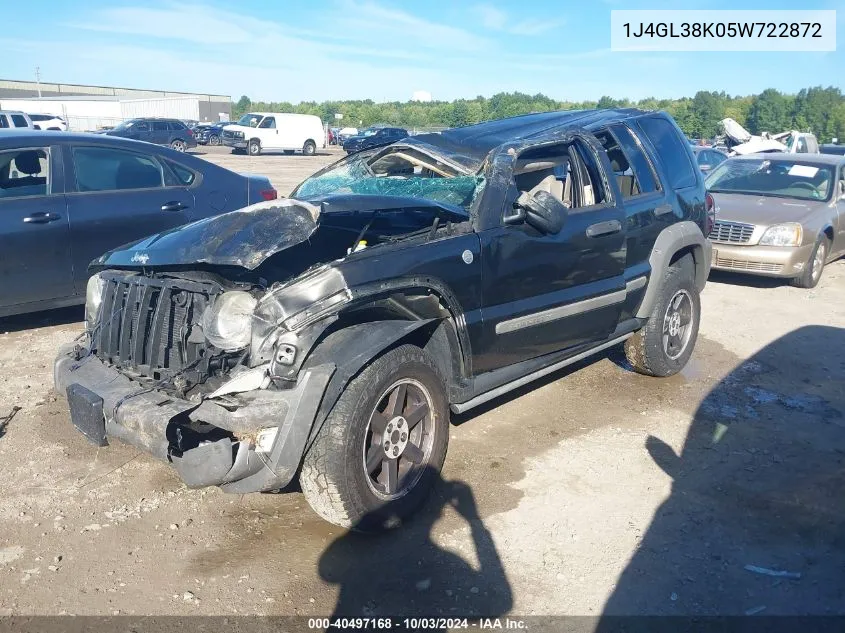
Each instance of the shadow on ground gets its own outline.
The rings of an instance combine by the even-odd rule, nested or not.
[[[22,314],[0,318],[0,333],[17,332],[35,328],[65,325],[85,321],[84,306],[80,305],[44,311]]]
[[[658,437],[649,437],[645,447],[656,464],[673,480],[672,494],[659,508],[605,606],[603,615],[763,615],[845,614],[845,583],[841,582],[845,559],[845,355],[845,329],[814,326],[801,328],[773,342],[732,371],[707,396],[697,410],[680,455]],[[599,623],[598,631],[616,630],[617,621],[608,617]]]
[[[509,611],[513,602],[511,588],[504,571],[501,560],[490,535],[478,514],[473,493],[468,485],[459,481],[445,481],[438,475],[432,495],[423,511],[398,529],[379,535],[348,532],[333,541],[320,556],[318,568],[321,578],[328,583],[339,586],[339,594],[333,617],[399,616],[404,617],[496,617]],[[448,507],[452,507],[469,526],[478,568],[474,568],[465,558],[435,543],[432,538],[433,527]]]

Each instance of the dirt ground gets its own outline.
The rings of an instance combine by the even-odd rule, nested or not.
[[[57,347],[81,333],[81,308],[0,319],[0,421],[16,407],[21,407],[0,431],[0,614],[327,614],[514,615],[551,614],[845,614],[845,392],[845,260],[829,266],[818,289],[806,292],[776,281],[714,274],[703,295],[703,320],[694,358],[680,376],[656,380],[631,373],[618,350],[554,375],[469,414],[455,417],[443,477],[423,514],[396,532],[376,538],[349,534],[316,518],[297,489],[276,494],[229,496],[216,489],[188,490],[167,465],[120,442],[98,450],[71,427],[65,403],[52,392],[51,365]],[[218,148],[200,149],[206,159],[238,170],[269,175],[281,193],[339,155],[235,157]]]

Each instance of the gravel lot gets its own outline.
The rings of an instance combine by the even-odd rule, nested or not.
[[[425,512],[401,530],[378,538],[350,535],[317,519],[297,490],[244,497],[184,488],[169,467],[121,443],[97,450],[71,427],[65,403],[52,392],[51,366],[56,348],[81,332],[81,308],[0,319],[0,418],[21,407],[0,431],[0,614],[330,614],[336,607],[362,615],[391,613],[440,614],[762,614],[845,613],[845,427],[845,260],[830,264],[819,287],[809,292],[768,280],[714,274],[703,295],[703,321],[694,358],[682,374],[662,381],[629,372],[618,350],[558,374],[455,420],[443,478]],[[340,156],[337,151],[316,156],[234,156],[220,148],[199,148],[205,159],[237,170],[266,174],[283,194],[304,177]],[[745,569],[747,565],[794,574],[783,578]]]

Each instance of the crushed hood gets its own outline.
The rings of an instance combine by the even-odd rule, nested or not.
[[[154,235],[111,251],[91,263],[93,268],[124,267],[149,267],[200,263],[205,264],[238,266],[253,271],[274,253],[307,240],[316,229],[321,208],[308,202],[291,199],[282,199],[258,203],[236,211],[201,220]]]

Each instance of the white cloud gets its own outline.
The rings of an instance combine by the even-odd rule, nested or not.
[[[514,35],[527,36],[538,35],[561,27],[565,22],[562,18],[548,17],[540,18],[530,17],[514,20],[504,11],[490,4],[475,5],[473,10],[482,26],[489,30],[504,32]],[[531,5],[528,5],[528,11],[531,12]]]

